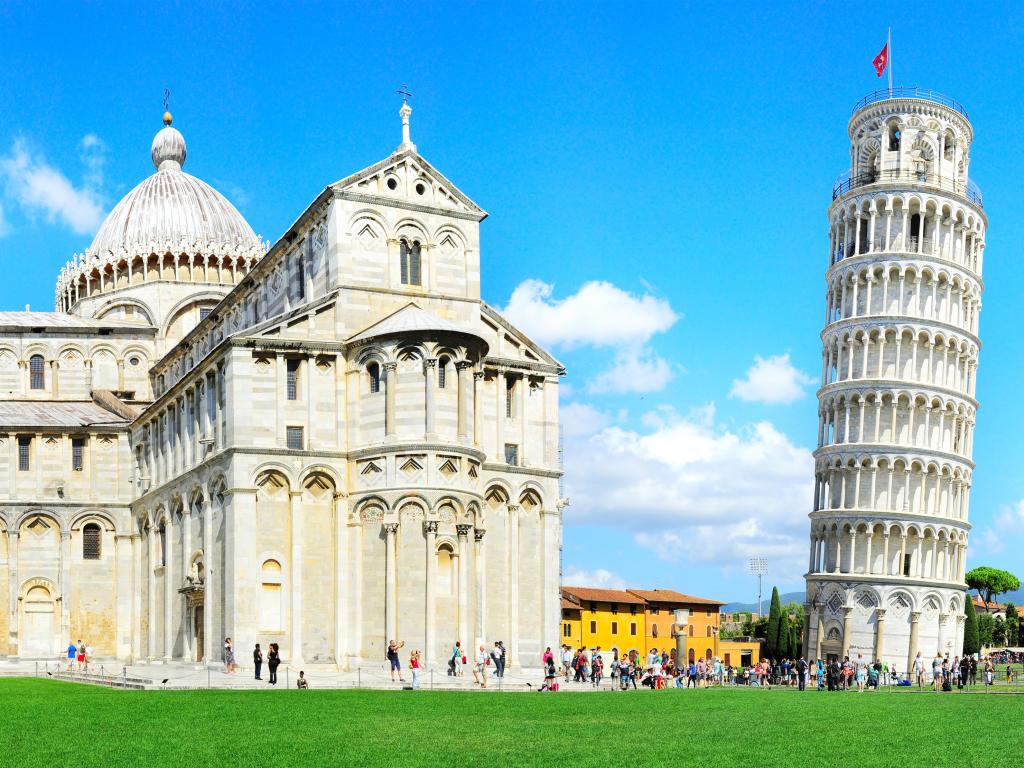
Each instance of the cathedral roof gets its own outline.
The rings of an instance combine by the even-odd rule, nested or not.
[[[168,244],[168,250],[179,250],[179,244],[184,243],[203,253],[216,254],[228,249],[261,249],[260,240],[240,213],[222,194],[205,182],[182,171],[186,156],[186,144],[182,134],[171,126],[168,114],[167,125],[155,135],[151,150],[151,157],[157,171],[139,184],[116,205],[98,231],[88,252],[97,254],[106,252],[147,255],[163,247],[153,248],[158,244]]]
[[[401,309],[368,327],[348,339],[350,343],[363,341],[379,337],[408,333],[439,332],[446,332],[472,336],[483,339],[477,331],[457,324],[426,311],[411,302]]]
[[[146,327],[145,324],[119,320],[85,318],[58,312],[8,311],[0,311],[0,330],[11,328],[19,329],[28,328],[96,329],[107,328],[142,330]]]
[[[24,427],[29,426],[41,428],[60,427],[84,427],[96,425],[109,426],[123,426],[129,422],[91,401],[20,401],[0,400],[0,428]]]

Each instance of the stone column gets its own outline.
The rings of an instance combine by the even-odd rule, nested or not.
[[[59,589],[61,606],[60,613],[61,638],[67,638],[70,634],[70,624],[71,602],[70,593],[71,579],[70,575],[71,553],[71,532],[63,529],[60,533],[61,540],[60,561],[60,582]]]
[[[919,634],[919,624],[921,612],[915,611],[911,613],[911,630],[906,667],[908,678],[913,670],[913,665],[917,650]]]
[[[509,520],[509,534],[508,547],[510,568],[509,577],[509,630],[510,634],[509,643],[509,655],[512,665],[518,668],[519,664],[518,652],[519,644],[519,543],[519,518],[520,506],[513,504],[507,505]]]
[[[482,439],[482,386],[485,374],[481,371],[473,372],[473,445],[479,447]]]
[[[843,607],[843,614],[844,615],[843,626],[842,656],[847,658],[850,654],[850,649],[852,630],[852,619],[853,607]]]
[[[397,382],[397,363],[393,362],[389,362],[384,364],[385,375],[384,379],[385,391],[385,436],[392,439],[395,435],[395,409]]]
[[[474,558],[477,605],[477,613],[479,640],[479,644],[486,644],[487,640],[486,627],[486,591],[485,587],[486,575],[485,548],[484,543],[485,529],[481,528],[474,529],[475,549]]]
[[[876,660],[882,659],[884,652],[884,629],[886,609],[882,608],[876,608],[876,632],[874,654]]]
[[[191,550],[192,504],[186,499],[182,519],[183,542],[181,550],[181,572],[183,581],[190,571]],[[192,660],[191,625],[189,618],[191,611],[188,601],[184,601],[182,609],[182,618],[181,625],[182,629],[183,647],[182,660]]]
[[[458,631],[461,642],[468,644],[472,642],[470,638],[470,631],[468,593],[468,581],[469,569],[468,565],[469,549],[467,541],[471,525],[467,524],[458,524],[456,528],[458,545]]]
[[[290,491],[291,543],[290,615],[291,623],[290,639],[291,643],[291,664],[298,665],[303,662],[302,647],[302,609],[303,577],[302,573],[303,553],[302,541],[303,537],[302,502],[302,491]]]
[[[209,667],[213,653],[213,649],[217,647],[214,635],[214,615],[216,602],[215,587],[215,572],[213,524],[213,505],[208,486],[205,482],[201,487],[202,501],[203,522],[204,606],[203,616],[204,648],[204,664]]]
[[[157,543],[158,535],[155,527],[150,526],[146,532],[148,556],[146,565],[147,571],[148,614],[147,619],[147,658],[153,661],[156,657],[156,577],[155,570]]]
[[[334,495],[335,556],[335,662],[340,670],[347,664],[347,657],[353,645],[348,642],[345,633],[348,621],[349,608],[352,591],[349,580],[351,565],[347,560],[348,520],[348,495],[337,491]]]
[[[463,444],[469,444],[471,437],[468,413],[472,396],[471,385],[471,363],[463,361],[456,364],[458,393],[457,412],[457,431],[458,441]]]
[[[164,539],[165,555],[163,562],[164,584],[164,650],[163,657],[165,661],[171,661],[173,654],[174,637],[173,628],[174,586],[172,578],[173,565],[173,543],[174,539],[173,528],[173,511],[168,517],[165,529]]]
[[[818,607],[816,610],[816,627],[815,650],[815,659],[822,659],[822,643],[824,638],[823,607]]]
[[[494,456],[501,462],[505,462],[504,439],[508,410],[506,402],[508,395],[508,373],[496,373],[494,380],[496,389],[495,402],[496,406],[495,421],[495,433],[496,435]]]
[[[437,661],[434,657],[436,564],[437,559],[436,550],[436,537],[438,526],[438,520],[425,520],[423,525],[426,543],[425,584],[425,626],[424,653],[425,663],[429,664]]]
[[[530,382],[528,376],[524,375],[520,378],[518,395],[519,405],[519,412],[520,428],[521,432],[519,454],[518,458],[520,466],[527,466],[532,459],[530,448],[528,441],[528,417],[529,393]]]
[[[435,376],[437,363],[437,359],[432,358],[423,360],[424,379],[425,387],[425,440],[430,441],[436,439],[436,422],[435,401],[436,381]]]
[[[397,639],[396,590],[396,565],[395,561],[396,549],[395,539],[399,524],[395,522],[385,522],[384,527],[386,538],[385,603],[385,646],[393,639]]]
[[[8,557],[8,580],[9,598],[8,629],[9,655],[18,655],[18,641],[19,637],[18,626],[18,596],[19,586],[18,563],[19,531],[15,530],[9,530],[8,535],[9,552]]]
[[[812,605],[808,602],[803,603],[804,613],[803,631],[802,646],[802,653],[803,657],[807,657],[810,644],[810,624]]]
[[[947,623],[949,615],[945,613],[940,613],[938,617],[938,653],[945,653],[945,648],[947,641]]]

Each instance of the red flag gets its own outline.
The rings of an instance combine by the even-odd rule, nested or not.
[[[888,41],[880,52],[872,61],[872,63],[876,71],[876,76],[881,77],[888,64]]]

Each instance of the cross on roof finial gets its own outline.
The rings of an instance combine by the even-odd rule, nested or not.
[[[404,84],[395,92],[403,97],[403,104],[399,112],[402,122],[402,142],[398,150],[404,150],[410,148],[415,149],[415,145],[411,142],[410,133],[410,123],[409,118],[412,113],[412,109],[408,104],[408,100],[413,95],[408,89],[407,84]]]
[[[172,117],[169,111],[169,107],[170,89],[165,88],[163,99],[164,112],[163,121],[165,125],[169,126],[172,121]]]

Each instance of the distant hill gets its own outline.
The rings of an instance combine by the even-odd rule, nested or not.
[[[734,602],[723,605],[720,611],[726,613],[753,612],[757,612],[757,602],[747,603]],[[806,592],[800,591],[780,594],[780,600],[783,605],[790,602],[804,603]],[[762,609],[766,615],[769,609],[771,597],[771,592],[763,596]]]

